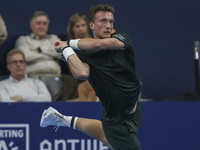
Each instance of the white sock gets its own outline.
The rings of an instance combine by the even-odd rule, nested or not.
[[[76,125],[78,117],[68,116],[64,116],[63,120],[64,126],[70,127],[74,129],[76,129]]]

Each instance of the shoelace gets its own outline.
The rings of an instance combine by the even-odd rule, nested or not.
[[[55,117],[54,115],[52,119],[57,120],[58,120],[58,116],[59,118],[63,118],[63,115],[58,114],[60,113],[54,112]],[[55,126],[54,125],[53,130],[54,128],[56,133],[59,127],[59,125]],[[57,117],[56,118],[56,116],[57,116]]]

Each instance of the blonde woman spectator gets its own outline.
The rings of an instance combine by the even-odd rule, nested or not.
[[[87,16],[82,13],[77,13],[75,14],[74,14],[70,17],[69,22],[67,28],[67,35],[68,39],[86,38],[90,38],[89,31],[88,20]],[[71,84],[66,84],[62,86],[66,86],[67,92],[63,93],[64,94],[69,95],[69,91],[70,93],[70,100],[78,100],[78,102],[81,98],[81,101],[89,101],[83,97],[82,98],[83,94],[78,94],[86,91],[79,90],[77,91],[78,86],[80,82],[80,81],[76,79],[71,75],[67,75],[69,76],[64,77],[65,79],[63,80],[68,80],[68,83],[71,82],[69,83]],[[63,61],[61,63],[62,68],[65,69],[66,69],[66,65],[68,66],[68,64]],[[86,81],[87,86],[91,86],[88,81],[87,83]],[[69,69],[69,67],[67,67],[68,71]],[[84,87],[82,86],[83,88],[80,89],[84,89]],[[92,93],[95,94],[95,92]],[[67,97],[66,95],[65,97]],[[69,79],[70,77],[70,80]],[[69,86],[70,85],[70,88]]]
[[[82,13],[77,13],[73,15],[70,18],[67,28],[67,33],[68,39],[86,38],[89,38],[90,37],[89,33],[88,20],[87,16]]]

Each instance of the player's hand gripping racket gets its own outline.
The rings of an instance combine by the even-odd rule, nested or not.
[[[62,42],[57,42],[59,41],[55,42],[54,46],[57,53],[61,53],[62,52],[61,43]]]

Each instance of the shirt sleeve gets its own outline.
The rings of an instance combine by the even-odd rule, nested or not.
[[[111,38],[115,38],[124,43],[125,46],[129,49],[134,49],[132,47],[132,43],[131,39],[126,33],[120,32],[116,32],[112,34],[111,37]]]
[[[15,47],[16,48],[22,51],[25,55],[26,60],[27,62],[31,62],[41,59],[45,59],[49,57],[47,56],[46,55],[42,53],[38,53],[31,50],[30,46],[26,38],[26,36],[21,36],[16,40]]]
[[[38,79],[35,79],[35,85],[37,88],[38,93],[35,95],[31,95],[24,93],[22,96],[22,101],[27,102],[50,102],[51,100],[51,96],[47,88],[43,82]]]

